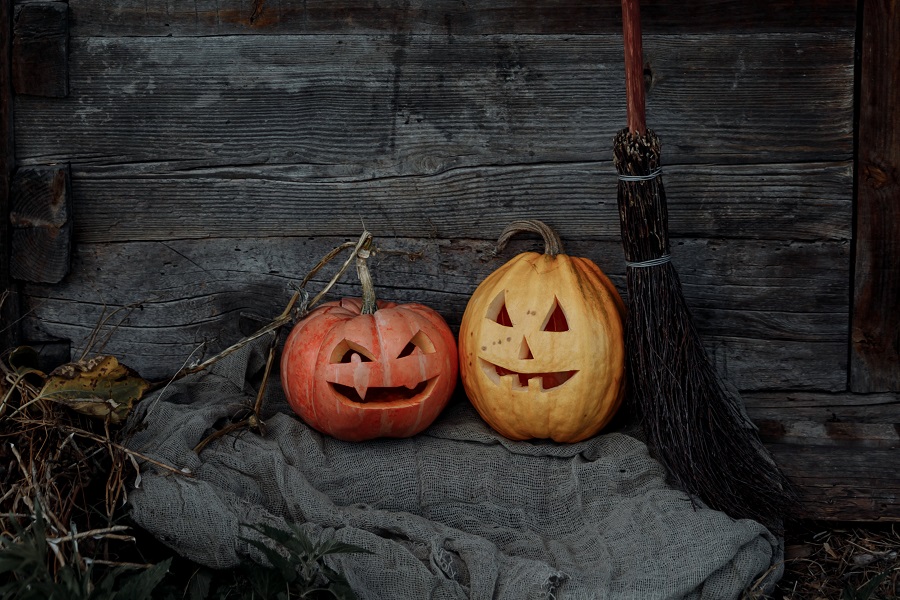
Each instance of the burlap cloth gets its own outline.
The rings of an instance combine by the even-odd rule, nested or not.
[[[265,437],[247,431],[217,440],[198,456],[191,450],[218,423],[253,402],[266,339],[221,361],[205,373],[180,380],[140,403],[131,420],[137,430],[128,446],[170,465],[188,469],[193,478],[178,475],[144,462],[138,488],[129,493],[131,516],[141,526],[182,556],[214,568],[227,568],[259,554],[239,537],[255,537],[246,524],[300,524],[309,536],[330,535],[371,550],[373,554],[334,555],[328,563],[343,572],[361,599],[464,599],[732,599],[764,576],[770,586],[781,576],[781,542],[760,524],[748,520],[734,521],[722,513],[694,507],[687,496],[665,484],[663,471],[640,441],[622,433],[602,434],[582,443],[512,442],[492,432],[464,399],[453,402],[431,428],[412,439],[345,443],[320,434],[304,425],[288,408],[275,376],[268,385]]]

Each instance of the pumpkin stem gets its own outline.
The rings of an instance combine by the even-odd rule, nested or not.
[[[362,287],[362,301],[361,314],[374,314],[377,309],[376,297],[372,278],[366,262],[370,255],[371,238],[359,249],[356,258],[357,273]]]
[[[500,253],[515,233],[526,232],[538,233],[543,239],[545,246],[544,254],[555,256],[563,253],[562,241],[556,232],[550,227],[541,221],[535,220],[519,220],[511,223],[504,229],[499,238],[496,246],[495,253]]]

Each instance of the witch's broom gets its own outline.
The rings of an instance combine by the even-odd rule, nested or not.
[[[684,297],[677,272],[670,261],[666,198],[660,173],[660,146],[657,136],[646,128],[643,63],[638,0],[622,0],[628,127],[617,134],[614,141],[614,162],[619,175],[618,200],[629,304],[626,326],[627,366],[631,388],[647,440],[655,455],[678,485],[710,506],[735,518],[752,518],[779,532],[784,518],[797,500],[792,487],[770,457],[744,412],[741,399],[724,385],[704,349]]]

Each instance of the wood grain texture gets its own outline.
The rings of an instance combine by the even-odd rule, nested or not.
[[[776,441],[780,443],[801,444],[813,446],[883,448],[900,449],[900,430],[892,423],[819,422],[796,420],[786,423],[764,420],[757,422],[762,437],[769,441]]]
[[[795,440],[790,443],[767,442],[767,446],[778,464],[799,488],[801,502],[799,518],[844,521],[893,522],[900,521],[900,481],[897,477],[896,465],[900,462],[900,447],[895,440],[879,446],[863,440],[834,442],[827,436],[826,430],[812,427],[807,432],[821,431],[821,437],[808,437],[805,441]]]
[[[600,31],[621,31],[621,14],[618,0],[585,1],[555,0],[524,2],[517,0],[494,0],[490,2],[461,2],[457,0],[384,0],[377,2],[362,0],[345,1],[325,0],[242,2],[238,0],[197,0],[191,3],[169,3],[162,0],[119,0],[113,5],[102,0],[71,0],[77,35],[203,35],[274,33],[383,33],[404,32],[452,36],[532,33],[549,34],[582,34]],[[692,0],[676,3],[659,0],[644,0],[646,31],[773,31],[842,28],[854,28],[855,3],[849,0],[810,0],[757,3],[734,0]]]
[[[76,251],[72,275],[59,286],[28,285],[24,324],[27,340],[69,339],[78,353],[105,311],[132,304],[128,318],[112,337],[107,349],[150,378],[171,375],[205,342],[207,354],[228,345],[283,310],[291,290],[321,256],[344,239],[338,238],[218,239],[109,244],[81,244]],[[687,300],[699,308],[698,323],[719,368],[742,389],[844,389],[846,368],[847,296],[836,291],[845,286],[847,260],[846,244],[727,241],[712,249],[706,240],[681,240],[674,257],[684,277]],[[389,238],[375,236],[380,249],[371,268],[380,297],[398,301],[421,301],[438,308],[456,329],[469,296],[481,279],[517,252],[540,245],[536,240],[515,240],[499,259],[488,260],[491,242],[468,240]],[[618,241],[567,241],[568,253],[592,257],[622,288],[624,266]],[[784,278],[776,265],[787,259],[805,266],[800,276]],[[334,296],[360,294],[349,276],[334,290]],[[326,269],[310,286],[316,292],[330,274]],[[833,288],[833,294],[811,289],[806,278],[812,278],[822,290]]]
[[[778,391],[746,393],[742,395],[748,413],[754,420],[791,421],[809,421],[824,423],[900,424],[900,393],[857,394],[842,392],[827,394],[819,392]]]
[[[565,239],[619,239],[615,171],[610,163],[566,163],[513,166],[463,167],[433,174],[385,177],[343,175],[341,167],[245,166],[175,170],[172,166],[134,165],[75,169],[72,188],[79,203],[78,238],[83,242],[158,240],[243,234],[270,237],[286,235],[344,235],[349,225],[363,223],[385,235],[491,239],[514,218],[538,218],[553,222]],[[849,163],[717,167],[697,165],[667,167],[665,180],[670,201],[670,229],[675,236],[813,240],[846,240],[850,238],[852,173]]]
[[[856,249],[850,379],[851,390],[859,392],[900,391],[900,110],[900,60],[900,4],[887,0],[868,0],[864,3],[862,46],[856,224]]]
[[[810,519],[848,521],[900,521],[900,482],[897,477],[897,466],[900,462],[900,393],[865,394],[782,391],[778,392],[752,392],[742,394],[748,413],[760,429],[760,435],[785,473],[797,484],[803,500],[800,517]]]
[[[12,347],[18,342],[18,288],[11,280],[9,270],[9,257],[10,229],[8,220],[10,183],[15,166],[15,159],[12,74],[12,31],[13,11],[12,2],[0,2],[0,62],[0,218],[0,277],[0,295],[4,299],[0,304],[0,348],[4,349]]]
[[[73,40],[73,94],[68,100],[18,99],[19,152],[23,163],[72,162],[74,192],[79,201],[78,238],[91,242],[234,234],[283,235],[288,222],[291,234],[343,234],[344,222],[362,220],[392,235],[489,238],[510,219],[544,213],[569,215],[575,225],[562,229],[564,236],[617,238],[611,146],[612,134],[624,124],[624,107],[608,99],[622,97],[620,59],[614,36],[568,39],[559,37],[467,38],[456,43],[427,37],[329,36],[271,36],[267,38],[97,39]],[[829,34],[692,37],[675,41],[657,37],[651,113],[663,141],[670,190],[674,235],[812,239],[849,237],[851,128],[851,40]]]
[[[50,167],[29,167],[18,169],[12,179],[9,218],[13,227],[10,249],[10,276],[15,279],[35,282],[58,283],[68,273],[72,243],[72,199],[68,166]]]
[[[58,98],[65,97],[68,92],[68,5],[64,2],[39,2],[28,4],[20,4],[15,7],[13,51],[13,84],[16,93]]]
[[[71,162],[74,169],[83,166],[166,163],[178,168],[294,165],[309,169],[341,166],[348,177],[379,177],[440,172],[471,166],[611,161],[612,135],[626,123],[619,36],[534,36],[443,38],[424,36],[321,36],[295,36],[184,38],[72,38],[70,95],[65,101],[17,98],[18,154],[24,162]],[[648,124],[663,139],[663,164],[770,164],[843,161],[852,159],[853,35],[829,32],[810,34],[644,36],[645,58],[652,66],[652,82],[647,99]]]

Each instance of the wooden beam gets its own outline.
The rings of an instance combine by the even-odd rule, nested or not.
[[[10,182],[15,165],[14,150],[12,86],[12,1],[2,1],[0,5],[0,60],[0,297],[3,301],[0,305],[0,352],[14,345],[17,338],[18,298],[10,278],[9,265],[10,229],[8,219]]]
[[[900,4],[890,0],[865,0],[862,27],[862,52],[858,139],[855,278],[850,361],[850,389],[857,392],[900,391],[900,254],[900,109]]]
[[[12,76],[15,93],[58,98],[65,97],[68,93],[68,5],[64,2],[42,2],[31,4],[16,5],[13,29],[12,63]]]
[[[69,167],[65,166],[19,168],[13,177],[10,188],[9,213],[12,226],[10,258],[10,274],[14,279],[34,282],[59,283],[68,272],[72,243],[72,206]]]
[[[352,32],[357,33],[418,33],[431,35],[586,34],[621,31],[621,12],[618,0],[573,1],[569,0],[465,2],[457,0],[383,0],[376,2],[313,0],[290,2],[252,2],[237,0],[200,0],[190,3],[170,3],[163,0],[119,0],[112,5],[106,0],[71,0],[75,35],[121,36],[126,35],[219,35],[271,33],[296,34]],[[645,31],[677,33],[704,31],[735,32],[786,31],[854,28],[856,3],[852,0],[772,0],[764,3],[741,0],[685,0],[681,2],[666,0],[643,0]]]

